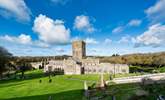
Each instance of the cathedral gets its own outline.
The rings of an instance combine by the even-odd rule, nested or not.
[[[101,63],[100,64],[99,59],[93,58],[87,58],[86,55],[86,43],[84,41],[78,40],[72,42],[72,57],[68,58],[69,59],[59,60],[52,60],[48,61],[48,63],[44,68],[44,72],[47,72],[57,70],[63,70],[64,74],[92,74],[105,73],[110,74],[125,73],[129,73],[129,68],[127,64],[117,64],[105,63]]]

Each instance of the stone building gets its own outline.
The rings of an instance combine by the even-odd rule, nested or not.
[[[74,41],[72,44],[72,52],[73,58],[78,59],[83,59],[86,55],[86,50],[85,46],[86,48],[85,44],[86,45],[84,41]]]
[[[73,56],[71,58],[62,60],[50,60],[48,64],[44,67],[44,71],[46,72],[49,71],[53,71],[57,69],[62,70],[64,70],[64,74],[92,74],[105,73],[109,74],[124,73],[129,73],[129,69],[128,65],[124,64],[117,64],[105,63],[101,63],[100,64],[99,59],[91,58],[86,58],[86,45],[84,41],[74,41],[72,44],[72,54]]]
[[[32,62],[31,64],[33,68],[38,69],[39,69],[40,66],[42,66],[42,62]]]

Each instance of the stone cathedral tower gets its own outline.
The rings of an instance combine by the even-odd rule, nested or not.
[[[73,58],[80,59],[84,58],[86,55],[86,45],[84,41],[80,40],[76,41],[73,41],[72,46],[72,54]]]

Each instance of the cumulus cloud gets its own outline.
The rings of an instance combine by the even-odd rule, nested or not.
[[[46,48],[50,47],[50,45],[41,41],[37,40],[33,41],[30,35],[22,34],[18,35],[20,36],[12,36],[8,35],[0,36],[0,40],[6,42],[12,43],[13,44],[17,44],[28,45],[37,47]]]
[[[82,40],[80,37],[76,36],[77,37],[73,37],[70,42],[77,41],[78,40]]]
[[[144,46],[150,46],[155,47],[160,46],[165,44],[165,25],[159,24],[155,24],[151,26],[150,25],[149,29],[142,34],[138,36],[135,38],[133,38],[133,42],[135,43],[135,47]]]
[[[30,9],[29,9],[24,1],[25,0],[0,0],[0,15],[6,18],[15,18],[19,21],[30,21],[30,17],[31,13]]]
[[[100,43],[93,38],[86,38],[85,41],[87,44],[97,44]]]
[[[89,17],[84,15],[79,15],[81,16],[76,16],[74,23],[74,28],[80,31],[82,31],[90,33],[94,32],[96,30],[93,26],[93,25],[90,21]]]
[[[58,53],[64,53],[66,51],[62,48],[57,48],[54,50]]]
[[[46,48],[50,47],[50,45],[42,41],[36,40],[37,41],[33,41],[33,46],[41,47],[42,48]]]
[[[130,27],[132,27],[139,26],[142,22],[142,20],[137,19],[133,19],[131,20],[127,23],[126,24],[115,27],[112,31],[112,33],[120,33],[124,31],[126,29]]]
[[[31,38],[31,36],[30,35],[22,34],[21,35],[17,36],[19,37],[6,35],[4,36],[0,36],[0,39],[5,41],[18,43],[21,44],[31,44],[32,43]]]
[[[95,53],[97,53],[102,52],[100,50],[96,48],[93,48],[88,51],[92,54]]]
[[[112,40],[108,38],[106,38],[104,42],[106,44],[111,44],[112,42]]]
[[[145,11],[147,15],[147,16],[153,23],[157,22],[161,22],[159,21],[164,22],[165,22],[165,10],[164,12],[165,8],[165,0],[159,0],[156,2],[157,3],[145,10]]]
[[[132,41],[132,37],[128,35],[121,37],[121,39],[117,42],[120,43],[126,43],[124,44],[131,42]]]
[[[115,28],[112,30],[112,33],[119,33],[123,31],[124,29],[124,27],[123,26],[119,26]]]
[[[139,26],[142,22],[142,21],[138,19],[135,19],[131,20],[128,24],[128,26]]]
[[[57,19],[58,20],[54,20],[44,15],[40,14],[39,16],[35,18],[33,29],[33,31],[37,33],[39,36],[39,38],[40,40],[46,42],[44,43],[53,44],[64,44],[68,42],[69,42],[70,36],[70,29],[67,29],[64,25],[64,21]]]

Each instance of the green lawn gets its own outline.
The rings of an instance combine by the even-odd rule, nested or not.
[[[60,100],[66,100],[66,98],[70,98],[74,100],[75,100],[78,98],[83,98],[83,89],[84,83],[83,85],[83,80],[85,80],[89,81],[88,84],[89,85],[90,85],[99,79],[99,75],[65,75],[53,76],[51,77],[52,81],[53,82],[49,83],[49,78],[47,77],[43,77],[42,73],[44,73],[41,70],[37,71],[38,70],[34,71],[26,72],[26,80],[16,79],[18,80],[12,80],[0,81],[0,99],[4,99],[21,100],[47,100],[49,96],[52,96],[53,100],[55,99]],[[39,81],[41,78],[42,82],[40,83]]]
[[[83,95],[83,86],[84,86],[83,82],[86,80],[88,84],[88,86],[90,86],[94,83],[98,83],[100,76],[98,75],[61,75],[53,76],[51,77],[52,81],[53,82],[49,83],[49,79],[48,77],[44,77],[42,70],[34,70],[36,71],[32,71],[26,72],[26,78],[25,80],[17,79],[10,80],[0,81],[0,99],[3,100],[48,100],[49,96],[53,97],[52,98],[51,100],[68,100],[68,98],[72,100],[86,100],[84,96]],[[141,89],[142,88],[138,85],[140,84],[125,84],[121,85],[111,85],[108,90],[113,92],[115,90],[119,91],[115,94],[117,99],[118,100],[127,100],[130,96],[134,95],[137,90]],[[121,75],[123,74],[119,74],[115,76],[118,77],[119,77],[139,75],[140,74],[127,74]],[[109,76],[110,75],[105,75],[104,79],[107,80]],[[42,82],[40,83],[39,81],[41,78]]]

